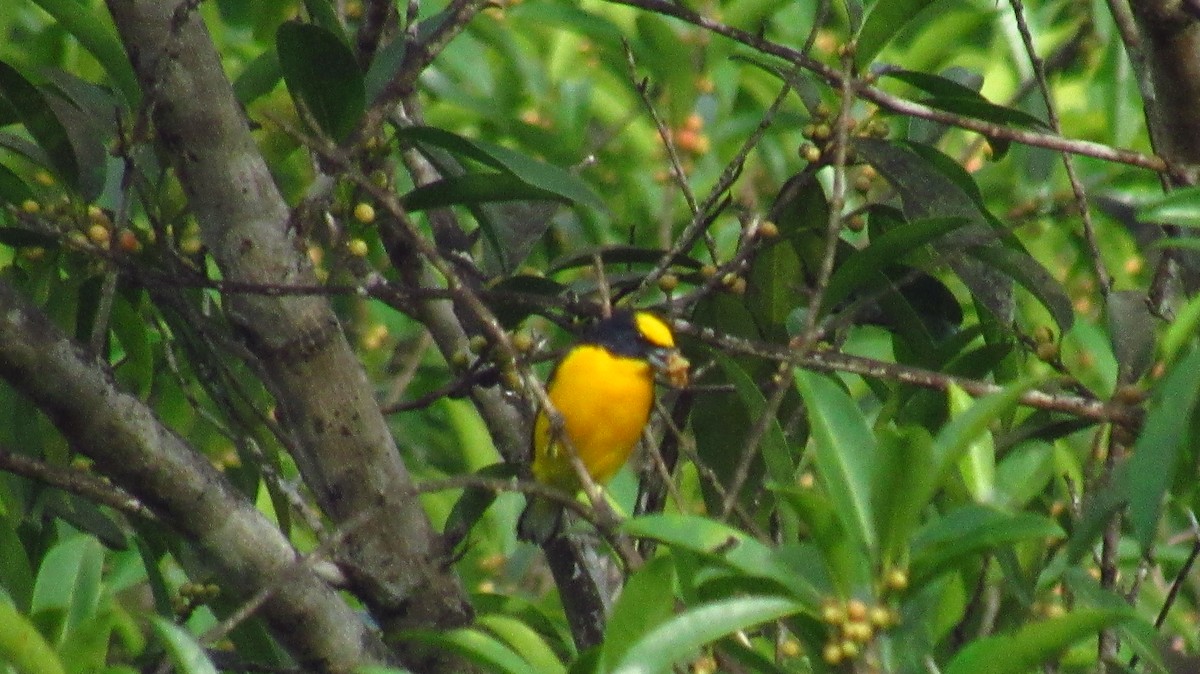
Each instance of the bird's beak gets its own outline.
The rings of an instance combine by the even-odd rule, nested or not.
[[[664,349],[653,349],[648,359],[652,366],[664,375],[671,386],[675,388],[685,388],[688,384],[690,363],[678,349]]]

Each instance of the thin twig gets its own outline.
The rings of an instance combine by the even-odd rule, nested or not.
[[[0,471],[22,476],[77,495],[101,505],[105,505],[125,514],[149,521],[158,521],[156,514],[135,497],[124,490],[89,472],[66,466],[58,466],[6,449],[0,449]]]
[[[1069,152],[1062,152],[1061,155],[1066,173],[1081,217],[1084,237],[1102,296],[1107,297],[1112,285],[1112,278],[1105,266],[1097,239],[1089,205],[1084,187],[1075,169],[1073,157]],[[1054,132],[1061,135],[1061,126],[1054,99],[1051,93],[1046,77],[1045,63],[1037,54],[1032,33],[1027,22],[1022,0],[1010,0],[1017,26],[1027,54],[1033,68],[1034,78],[1040,91],[1046,106],[1049,126]]]
[[[1059,135],[1009,127],[940,110],[890,94],[863,80],[852,78],[850,84],[858,95],[892,112],[958,127],[986,135],[1028,145],[1062,151],[1142,168],[1159,173],[1167,173],[1188,179],[1186,168],[1173,166],[1161,157],[1113,147],[1094,142],[1064,138]],[[607,0],[612,3],[637,7],[656,13],[674,17],[728,38],[766,54],[778,57],[813,73],[831,85],[840,88],[845,77],[842,72],[787,46],[772,42],[758,35],[732,27],[704,16],[682,5],[662,0]]]

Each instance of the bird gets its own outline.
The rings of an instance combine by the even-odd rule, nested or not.
[[[689,365],[676,346],[672,330],[664,320],[649,311],[618,309],[592,326],[555,364],[546,391],[550,402],[562,421],[561,433],[567,443],[557,438],[545,408],[536,415],[531,440],[532,453],[531,473],[537,482],[574,496],[583,486],[567,452],[573,447],[594,483],[606,484],[628,460],[648,423],[654,400],[656,374],[663,374],[673,387],[686,387]],[[562,505],[544,496],[530,495],[517,527],[519,539],[543,545],[557,534],[562,520]]]

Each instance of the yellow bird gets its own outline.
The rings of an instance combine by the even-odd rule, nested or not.
[[[655,374],[662,372],[674,387],[686,386],[689,363],[677,350],[672,332],[664,321],[650,312],[620,310],[593,326],[556,364],[546,391],[550,401],[563,420],[563,434],[577,453],[591,478],[600,485],[610,480],[627,461],[642,434],[654,402]],[[569,457],[566,443],[555,441],[546,411],[540,411],[535,421],[532,440],[532,474],[538,482],[573,495],[583,487]],[[532,496],[518,523],[518,536],[523,540],[543,544],[557,532],[563,508],[551,500]]]

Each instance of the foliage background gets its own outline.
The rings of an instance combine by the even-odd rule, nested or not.
[[[863,672],[1192,671],[1196,649],[1195,413],[1200,384],[1193,227],[1198,225],[1196,17],[1174,3],[963,1],[475,2],[17,0],[0,13],[0,549],[0,666],[16,672],[245,671],[598,671]],[[692,389],[664,392],[646,452],[597,499],[570,502],[582,522],[542,550],[515,541],[525,446],[548,366],[579,320],[598,315],[607,300],[653,307],[672,318],[696,370]]]

